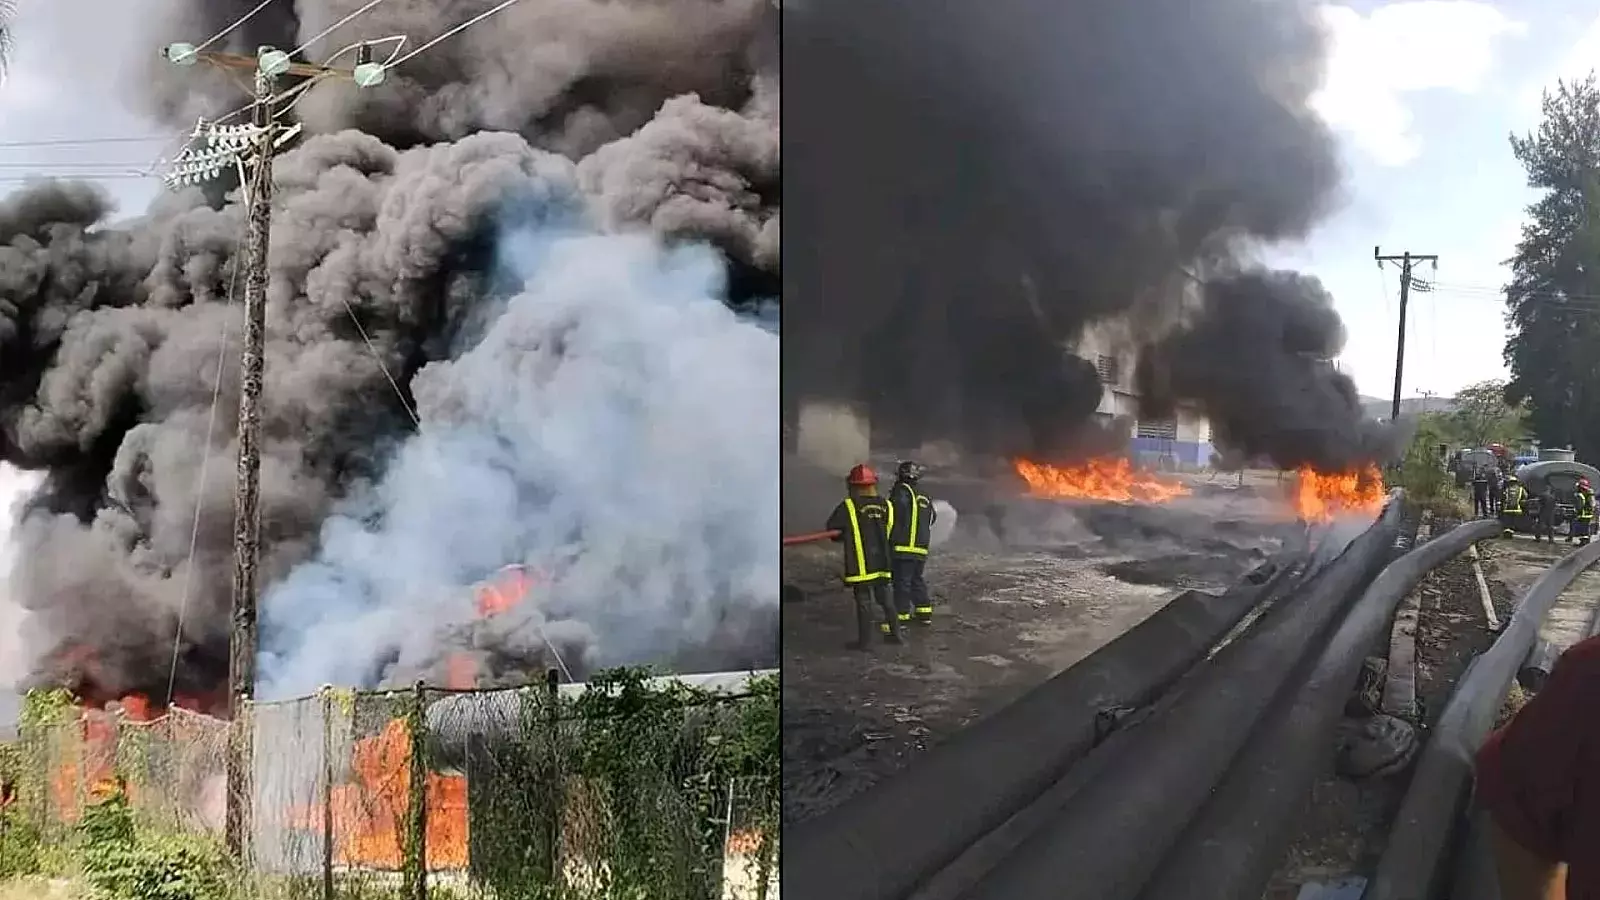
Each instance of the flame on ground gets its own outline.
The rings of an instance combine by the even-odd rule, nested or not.
[[[1308,467],[1303,467],[1297,471],[1290,497],[1290,501],[1298,517],[1308,522],[1326,522],[1345,515],[1375,515],[1381,510],[1388,498],[1380,470],[1373,464],[1354,471],[1335,473],[1318,472]]]
[[[1190,489],[1178,479],[1137,468],[1126,458],[1099,458],[1069,467],[1053,465],[1021,459],[1013,460],[1014,470],[1026,483],[1032,496],[1062,499],[1076,499],[1128,503],[1163,503],[1190,493]]]

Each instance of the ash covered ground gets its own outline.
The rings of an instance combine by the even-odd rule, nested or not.
[[[1009,479],[941,471],[923,481],[929,495],[949,501],[958,511],[954,532],[929,558],[928,581],[938,611],[933,625],[914,629],[905,646],[880,645],[867,652],[846,650],[854,634],[852,602],[839,580],[840,550],[831,542],[790,548],[784,552],[783,663],[784,821],[799,822],[831,808],[910,763],[917,754],[1074,664],[1147,617],[1184,589],[1220,590],[1230,585],[1302,528],[1288,513],[1275,475],[1187,477],[1192,495],[1158,506],[1081,503],[1030,499]],[[819,478],[797,475],[786,465],[785,526],[787,533],[814,532],[835,499]]]

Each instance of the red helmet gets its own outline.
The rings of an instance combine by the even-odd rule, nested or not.
[[[1580,487],[1586,488],[1590,488],[1591,484],[1589,480],[1585,477],[1580,477],[1577,483]]]
[[[861,487],[872,486],[878,484],[878,476],[872,468],[864,464],[858,464],[851,469],[847,478],[847,482],[850,486]]]

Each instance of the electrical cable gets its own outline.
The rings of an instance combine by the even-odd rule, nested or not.
[[[305,41],[299,46],[290,52],[291,57],[304,52],[307,48],[332,32],[369,11],[384,2],[386,0],[369,0],[369,2],[326,28],[321,32]]]
[[[262,0],[259,4],[235,22],[220,31],[196,47],[194,52],[198,53],[215,43],[259,13],[274,0]]]
[[[416,49],[385,66],[386,69],[399,66],[437,44],[459,33],[520,1],[521,0],[502,0],[504,1],[486,11],[444,32]]]
[[[220,404],[221,389],[229,339],[228,316],[224,314],[218,349],[218,358],[206,438],[202,448],[202,458],[196,482],[196,495],[184,587],[178,612],[165,707],[170,708],[174,698],[177,670],[180,657],[187,609],[191,600],[195,579],[195,554],[197,550],[203,507],[203,500]],[[239,254],[237,248],[230,262],[231,273],[226,308],[231,312],[234,306],[239,274]]]

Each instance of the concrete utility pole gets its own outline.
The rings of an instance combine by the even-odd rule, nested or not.
[[[208,137],[210,148],[180,156],[168,179],[182,185],[216,176],[229,161],[240,167],[247,204],[246,268],[234,531],[234,566],[229,667],[229,709],[234,728],[227,768],[228,796],[225,830],[229,848],[237,855],[243,850],[252,797],[247,729],[242,721],[256,684],[258,648],[258,567],[260,555],[260,405],[264,373],[265,299],[271,219],[272,163],[275,154],[300,128],[280,129],[273,111],[277,79],[284,75],[313,79],[348,77],[365,87],[382,81],[383,67],[370,62],[370,47],[362,45],[356,68],[347,70],[295,62],[283,51],[261,46],[256,57],[202,50],[186,44],[175,44],[164,49],[164,57],[177,65],[191,65],[200,59],[228,70],[254,72],[252,121],[249,127],[213,125],[209,131],[197,127],[196,137]],[[254,157],[245,175],[244,153]]]
[[[1406,252],[1399,256],[1382,255],[1379,246],[1374,246],[1374,258],[1380,268],[1387,262],[1396,262],[1400,264],[1401,277],[1400,284],[1398,335],[1392,403],[1391,423],[1399,421],[1401,406],[1401,389],[1404,359],[1408,303],[1414,265],[1419,262],[1437,263],[1438,255],[1422,255]]]

